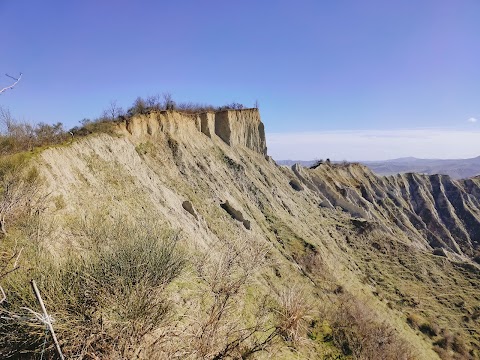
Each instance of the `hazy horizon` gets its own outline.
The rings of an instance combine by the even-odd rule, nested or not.
[[[336,161],[381,161],[409,157],[425,159],[461,159],[474,158],[480,155],[480,130],[473,131],[465,130],[437,129],[400,129],[396,130],[364,130],[286,133],[266,133],[268,152],[275,160],[300,160],[304,161],[329,158]]]

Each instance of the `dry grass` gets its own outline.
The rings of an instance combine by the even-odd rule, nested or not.
[[[32,211],[35,206],[35,201],[38,197],[40,189],[41,180],[36,168],[28,166],[28,157],[23,153],[5,156],[0,157],[0,229],[4,237],[7,233],[7,222],[15,220],[27,212]]]
[[[305,338],[308,328],[308,321],[312,312],[312,306],[306,301],[307,297],[304,290],[297,286],[293,286],[281,292],[278,301],[278,307],[275,311],[277,332],[282,336],[284,340],[289,341],[295,344]]]
[[[480,348],[479,326],[475,310],[480,299],[478,288],[480,284],[479,273],[472,268],[464,267],[459,264],[413,249],[407,245],[386,237],[380,238],[374,234],[367,234],[362,237],[362,241],[350,242],[356,255],[356,262],[365,275],[365,282],[375,285],[375,292],[376,296],[388,303],[389,307],[404,313],[407,323],[429,342],[441,357],[447,359],[461,358],[466,359],[478,357]],[[377,251],[373,248],[373,242],[382,244],[387,249],[383,252]],[[454,334],[457,339],[459,346],[453,346],[448,334]]]
[[[171,307],[164,288],[180,273],[185,260],[177,248],[177,236],[150,224],[140,224],[125,226],[123,222],[114,222],[95,234],[99,235],[110,230],[116,237],[115,241],[102,242],[92,238],[92,248],[80,254],[72,254],[60,262],[44,252],[31,259],[30,264],[10,276],[6,281],[7,303],[1,308],[0,333],[0,355],[4,358],[16,358],[20,356],[32,356],[40,351],[45,337],[45,327],[32,311],[38,308],[29,287],[30,278],[36,279],[48,309],[55,319],[54,325],[63,350],[68,358],[74,357],[82,359],[113,357],[130,358],[135,354],[146,336],[167,321]],[[47,341],[46,353],[53,356],[51,342]]]

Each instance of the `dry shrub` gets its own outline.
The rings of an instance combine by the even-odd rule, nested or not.
[[[60,263],[46,253],[41,254],[31,263],[29,268],[23,268],[8,278],[6,284],[7,300],[0,309],[0,357],[5,358],[32,357],[41,350],[45,337],[45,325],[32,313],[38,306],[29,287],[29,278],[36,279],[48,310],[55,319],[54,326],[62,348],[67,358],[91,359],[100,358],[131,358],[137,353],[144,338],[168,320],[171,306],[165,291],[165,286],[178,276],[184,265],[184,258],[177,248],[177,235],[149,224],[139,224],[128,227],[115,223],[102,225],[108,228],[117,236],[115,240],[92,246],[91,250],[78,254],[72,254]],[[48,356],[54,356],[54,350],[49,338],[45,349]],[[109,232],[104,230],[97,233]]]
[[[225,241],[221,245],[213,247],[193,260],[196,275],[190,274],[190,278],[195,277],[197,286],[189,298],[191,304],[182,317],[182,323],[172,330],[169,339],[163,338],[152,354],[160,358],[199,359],[253,358],[257,353],[270,349],[272,345],[284,338],[295,341],[302,335],[305,321],[304,317],[307,307],[303,298],[303,292],[293,289],[278,296],[274,294],[258,294],[258,288],[263,285],[259,281],[263,270],[267,265],[268,248],[253,241]]]
[[[343,293],[340,297],[340,302],[338,307],[332,315],[331,324],[334,343],[342,350],[345,355],[351,355],[355,359],[402,359],[407,360],[416,358],[415,354],[408,343],[400,338],[397,331],[384,321],[380,320],[377,314],[365,304],[348,293]]]
[[[204,285],[197,296],[199,300],[199,311],[201,315],[191,325],[187,352],[194,357],[206,359],[218,359],[234,355],[238,356],[248,348],[255,346],[250,344],[256,341],[255,336],[264,331],[264,326],[266,321],[265,302],[260,300],[261,305],[256,310],[255,320],[252,324],[246,325],[241,322],[242,310],[245,305],[245,292],[254,280],[256,275],[265,265],[266,248],[252,242],[226,242],[211,252],[205,254],[197,259],[196,268],[199,279]]]
[[[22,215],[31,210],[33,205],[33,200],[39,192],[40,184],[40,178],[36,168],[28,166],[27,156],[24,154],[17,154],[0,157],[0,229],[4,236],[7,234],[6,225],[7,221],[12,221]]]
[[[461,359],[469,360],[476,358],[472,353],[472,349],[466,344],[464,340],[460,334],[455,334],[447,330],[443,330],[439,339],[434,342],[434,349],[439,355],[442,360]]]
[[[203,104],[191,102],[184,102],[182,103],[175,104],[175,110],[182,112],[193,114],[201,113],[206,112],[212,112],[230,110],[239,110],[247,108],[242,104],[234,102],[221,106],[216,106],[209,104]]]
[[[248,358],[261,351],[268,349],[280,335],[280,328],[276,326],[274,308],[279,311],[273,296],[257,294],[255,288],[259,286],[258,278],[266,264],[266,256],[268,249],[252,242],[236,241],[227,241],[196,257],[193,262],[195,269],[197,286],[191,299],[192,303],[186,311],[181,326],[175,330],[177,334],[158,344],[155,354],[161,358],[201,359]],[[286,324],[283,328],[287,333]]]
[[[471,360],[478,359],[478,355],[474,353],[469,353],[463,354],[457,353],[451,350],[447,349],[445,349],[437,345],[434,345],[433,350],[439,355],[440,359],[445,360]]]
[[[35,147],[39,147],[61,143],[68,138],[68,134],[64,131],[62,123],[57,123],[52,125],[44,123],[32,124],[26,122],[16,121],[8,110],[0,107],[0,155],[12,154],[19,152],[32,150]]]
[[[181,102],[183,103],[178,103],[176,107],[176,110],[182,112],[196,114],[194,113],[212,112],[216,111],[216,107],[212,105],[208,104],[203,104],[191,102]]]
[[[430,337],[437,336],[440,332],[439,326],[435,323],[426,319],[420,315],[415,313],[410,313],[407,317],[407,322],[412,328],[417,329],[426,335]]]
[[[245,106],[239,103],[234,102],[221,106],[214,106],[210,104],[204,104],[192,102],[183,102],[177,103],[173,98],[172,94],[168,92],[164,92],[161,97],[158,95],[150,96],[145,99],[138,97],[127,111],[126,116],[130,117],[141,114],[145,114],[152,111],[168,111],[173,110],[185,113],[196,114],[206,112],[211,112],[229,110],[240,110],[245,108]],[[108,117],[112,119],[112,116]]]
[[[306,300],[306,296],[303,289],[296,286],[290,288],[283,291],[280,295],[278,301],[278,307],[275,312],[276,314],[276,330],[284,339],[293,343],[297,343],[306,336],[308,325],[309,315],[311,312],[311,307]]]

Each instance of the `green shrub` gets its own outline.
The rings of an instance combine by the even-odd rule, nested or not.
[[[71,254],[61,262],[44,252],[36,257],[28,267],[24,267],[8,278],[6,283],[7,301],[0,309],[0,358],[32,357],[41,350],[45,337],[45,325],[34,316],[31,310],[38,311],[39,307],[29,286],[29,280],[33,277],[37,282],[48,310],[55,320],[54,327],[67,359],[89,353],[93,358],[117,357],[130,358],[146,335],[161,326],[168,317],[171,306],[164,288],[179,275],[184,265],[184,258],[177,248],[177,235],[146,224],[140,224],[129,227],[117,222],[109,225],[104,223],[104,232],[112,231],[116,239],[108,239],[103,243],[91,238],[92,250],[77,254]],[[46,349],[48,355],[53,357],[54,349],[49,338]],[[103,232],[90,232],[93,237]]]
[[[114,129],[115,129],[113,121],[107,118],[102,117],[95,120],[85,119],[81,120],[81,127],[73,127],[69,132],[75,136],[86,136],[95,133],[104,133],[112,135],[114,134]]]

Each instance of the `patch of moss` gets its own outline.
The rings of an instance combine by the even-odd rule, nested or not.
[[[154,146],[153,145],[150,141],[146,141],[148,142],[138,144],[135,148],[136,152],[140,155],[145,155],[153,150]]]

